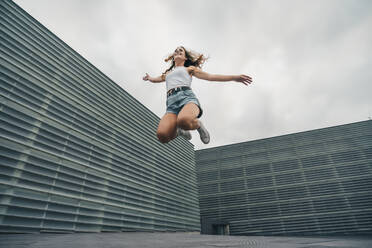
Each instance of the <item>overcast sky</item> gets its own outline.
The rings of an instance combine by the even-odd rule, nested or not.
[[[179,45],[205,54],[210,57],[202,69],[208,72],[218,74],[247,74],[253,78],[253,84],[249,86],[233,82],[209,82],[194,78],[192,86],[204,109],[202,120],[211,133],[211,143],[205,146],[200,140],[198,133],[194,131],[192,141],[196,149],[207,148],[360,121],[367,120],[372,114],[372,1],[366,0],[285,0],[259,0],[255,1],[241,0],[189,0],[185,1],[169,0],[66,0],[60,1],[38,0],[14,0],[19,5],[75,50],[161,118],[165,112],[165,84],[153,84],[141,80],[146,71],[152,76],[158,76],[168,67],[163,59]]]

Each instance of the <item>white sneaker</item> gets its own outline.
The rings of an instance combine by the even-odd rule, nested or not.
[[[208,144],[210,141],[210,137],[209,133],[200,120],[199,121],[200,127],[196,130],[199,132],[201,141],[205,144]]]
[[[177,128],[177,135],[180,136],[184,137],[186,140],[191,140],[192,138],[191,132],[186,130],[180,129],[182,128]]]

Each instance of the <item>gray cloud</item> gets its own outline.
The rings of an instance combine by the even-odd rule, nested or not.
[[[195,1],[150,0],[106,1],[72,1],[16,0],[17,3],[83,56],[160,117],[165,113],[165,85],[145,83],[141,79],[144,73],[157,76],[168,67],[162,60],[179,44],[211,56],[203,68],[207,72],[221,74],[236,74],[245,73],[254,77],[254,84],[248,87],[234,83],[221,83],[193,80],[193,87],[206,112],[202,119],[212,134],[211,143],[206,146],[201,143],[196,132],[192,141],[197,149],[268,137],[357,121],[364,120],[372,113],[371,55],[372,33],[371,1],[343,1],[339,0],[315,1],[227,1],[217,0]]]

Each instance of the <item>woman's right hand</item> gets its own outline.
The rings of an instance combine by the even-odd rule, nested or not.
[[[144,81],[148,81],[150,76],[149,76],[147,72],[146,74],[143,78]]]
[[[153,77],[149,76],[146,72],[146,74],[143,78],[144,81],[150,81],[152,83],[157,83],[164,82],[165,80],[164,81],[162,76],[157,77]]]

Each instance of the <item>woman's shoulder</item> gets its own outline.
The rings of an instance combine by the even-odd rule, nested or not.
[[[195,71],[199,70],[199,68],[195,66],[190,66],[185,68],[187,69],[187,70],[190,75],[192,75],[196,72]]]

